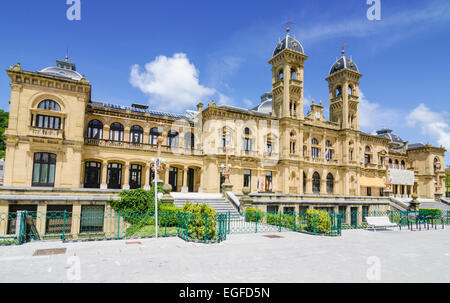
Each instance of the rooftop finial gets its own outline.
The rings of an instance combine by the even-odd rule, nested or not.
[[[341,50],[342,56],[345,56],[345,47],[348,46],[347,44],[343,43],[342,46],[342,52]]]
[[[288,36],[291,30],[290,26],[294,24],[294,23],[290,21],[286,23],[286,30]]]
[[[67,47],[66,52],[65,60],[68,61],[69,61],[69,50]]]

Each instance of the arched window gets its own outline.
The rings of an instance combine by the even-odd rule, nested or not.
[[[150,144],[153,145],[157,145],[157,138],[161,135],[158,129],[159,128],[152,128],[150,131]]]
[[[402,160],[401,163],[401,169],[404,170],[406,169],[406,165],[404,160]]]
[[[332,174],[330,174],[332,173],[328,174],[327,179],[327,193],[331,195],[334,194],[334,178]]]
[[[88,125],[88,129],[87,138],[92,139],[103,139],[103,124],[98,120],[91,120]]]
[[[342,88],[341,86],[337,86],[336,89],[335,93],[336,97],[338,97],[342,95]]]
[[[389,161],[389,168],[393,168],[393,162],[391,158],[390,157],[388,163]]]
[[[39,103],[41,104],[38,105],[38,109],[43,110],[53,111],[60,112],[61,110],[61,109],[60,105],[56,102],[52,100],[45,100]]]
[[[434,170],[435,172],[439,170],[441,167],[439,159],[436,157],[434,160]]]
[[[397,160],[395,160],[395,164],[394,167],[395,169],[399,169],[399,161]]]
[[[292,131],[290,134],[290,152],[291,154],[295,154],[296,152],[296,136],[295,132]]]
[[[180,147],[179,146],[179,133],[175,131],[172,130],[168,132],[168,145],[172,148]]]
[[[187,149],[194,149],[195,147],[195,139],[194,134],[193,134],[190,132],[189,132],[185,134],[184,139],[184,148]]]
[[[313,175],[312,185],[313,187],[313,193],[318,194],[320,194],[320,188],[321,182],[319,173],[315,172]]]
[[[291,69],[291,79],[297,79],[297,73],[295,69]]]
[[[135,125],[137,126],[133,126],[130,130],[130,142],[133,143],[142,144],[143,142],[143,134],[144,132],[142,127]]]
[[[368,146],[366,146],[365,150],[367,153],[371,153],[371,148]]]
[[[279,80],[283,80],[284,79],[284,75],[283,70],[280,70],[279,75],[278,73],[278,78]]]
[[[353,88],[354,87],[350,86],[348,88],[348,94],[351,96],[353,93]]]
[[[317,139],[315,138],[312,139],[312,144],[314,145],[318,145],[319,144]]]
[[[118,123],[113,123],[110,127],[110,140],[113,141],[123,141],[124,139],[124,128],[122,124]]]
[[[130,172],[129,181],[130,189],[136,189],[141,188],[142,182],[142,165],[132,164],[130,168]]]
[[[100,188],[101,176],[101,163],[97,162],[86,162],[85,167],[85,175],[84,188]]]
[[[32,187],[54,187],[55,179],[56,164],[56,160],[57,156],[55,154],[45,153],[35,153],[34,156],[33,170]]]

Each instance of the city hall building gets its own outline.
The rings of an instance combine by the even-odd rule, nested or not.
[[[326,103],[313,101],[308,111],[304,112],[304,68],[308,58],[302,45],[288,34],[279,42],[270,60],[272,83],[271,92],[264,94],[259,105],[251,109],[215,105],[214,100],[206,105],[199,102],[197,108],[181,113],[160,112],[138,104],[127,106],[112,104],[91,99],[92,84],[77,71],[75,64],[66,59],[57,61],[55,66],[36,72],[23,70],[20,63],[7,69],[7,73],[11,80],[11,92],[9,126],[5,133],[7,147],[3,186],[11,192],[34,193],[46,188],[53,192],[98,193],[140,188],[149,189],[154,178],[151,160],[157,157],[157,137],[162,136],[161,156],[166,162],[159,179],[172,186],[174,192],[221,193],[226,161],[231,165],[230,182],[235,193],[241,193],[244,187],[260,197],[266,195],[281,195],[327,197],[379,197],[385,195],[386,187],[396,197],[409,198],[414,192],[422,198],[434,199],[436,193],[444,195],[445,185],[444,160],[445,149],[419,143],[411,144],[397,136],[390,129],[383,129],[372,135],[360,131],[359,114],[359,88],[362,75],[355,62],[342,52],[342,56],[324,73],[329,86],[329,99]],[[329,117],[324,116],[324,105],[329,107]]]

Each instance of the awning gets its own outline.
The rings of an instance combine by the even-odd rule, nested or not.
[[[367,187],[371,187],[384,188],[385,186],[385,182],[382,178],[370,177],[361,176],[360,179],[360,186]]]

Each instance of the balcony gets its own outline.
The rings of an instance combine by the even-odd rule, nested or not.
[[[123,141],[118,141],[98,139],[89,138],[85,138],[85,145],[91,146],[95,146],[109,148],[115,148],[131,150],[142,151],[156,152],[158,147],[156,145],[140,143],[135,143]],[[178,147],[173,147],[166,145],[161,145],[161,152],[179,154],[197,155],[201,155],[202,153],[200,150],[188,148]]]
[[[55,139],[64,139],[64,130],[48,129],[33,127],[32,127],[29,135],[33,137],[39,137]]]

